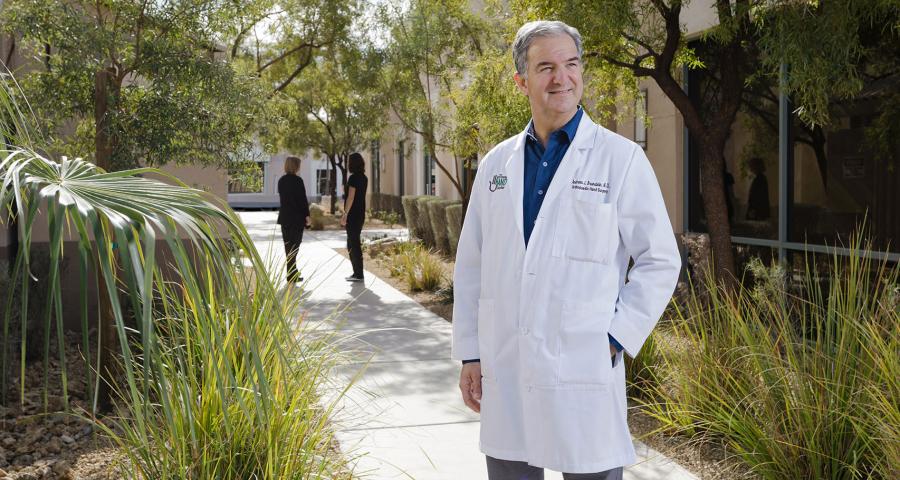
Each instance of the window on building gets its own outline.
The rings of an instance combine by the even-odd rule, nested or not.
[[[316,191],[317,195],[324,195],[328,194],[328,182],[329,178],[328,173],[328,169],[316,169]]]
[[[233,171],[229,169],[228,193],[238,194],[243,193],[262,193],[264,188],[266,168],[268,162],[256,162],[254,163],[248,163],[246,167],[239,168]]]
[[[897,240],[900,236],[900,177],[897,173],[895,162],[900,156],[897,141],[880,142],[875,140],[886,137],[878,130],[887,128],[879,120],[900,87],[900,75],[869,81],[854,100],[833,99],[831,103],[831,121],[828,125],[812,127],[795,118],[792,124],[793,156],[792,176],[793,196],[789,203],[789,229],[788,238],[791,242],[848,246],[851,235],[860,227],[865,226],[867,236],[875,250],[900,250]]]
[[[436,171],[435,158],[426,150],[423,155],[424,171],[425,175],[424,182],[425,189],[424,190],[426,195],[436,195]]]
[[[380,140],[373,140],[370,145],[371,171],[372,178],[370,179],[372,186],[373,193],[380,193],[380,175],[382,168],[380,154]]]
[[[774,240],[778,238],[779,173],[777,79],[770,84],[759,86],[757,91],[748,93],[748,98],[752,98],[752,107],[745,106],[739,113],[733,125],[728,147],[724,150],[723,187],[731,231],[733,236]],[[688,151],[689,207],[688,218],[690,231],[707,233],[708,229],[703,202],[703,193],[700,180],[702,172],[699,143],[690,134]],[[718,85],[707,76],[708,69],[690,69],[688,75],[689,95],[694,105],[701,105],[701,109],[712,108],[717,99]],[[704,48],[699,43],[696,48]]]
[[[397,190],[399,195],[402,196],[405,194],[404,189],[404,171],[405,167],[404,163],[405,151],[405,143],[402,139],[398,143],[398,148],[397,152],[398,156],[397,168],[398,174],[398,186]]]
[[[886,120],[900,90],[900,74],[868,79],[855,99],[832,98],[830,102],[830,123],[811,127],[793,115],[786,126],[780,117],[778,79],[756,83],[747,93],[744,104],[732,128],[725,156],[725,187],[729,201],[732,234],[739,243],[762,245],[778,249],[781,253],[805,249],[805,245],[849,247],[854,235],[864,228],[864,240],[871,243],[856,246],[869,250],[892,253],[900,251],[896,238],[900,238],[900,179],[896,171],[900,150],[897,140],[886,135],[890,127]],[[688,230],[700,232],[707,231],[700,177],[702,173],[696,139],[689,135],[687,166],[688,202]],[[704,76],[712,68],[688,70],[688,93],[695,105],[714,98],[717,92]],[[790,147],[781,159],[778,140],[785,141]],[[779,232],[779,214],[785,214],[784,229]],[[779,188],[783,171],[785,184]],[[786,111],[795,111],[789,104]]]
[[[647,131],[646,127],[647,121],[647,108],[648,106],[647,89],[641,89],[636,100],[634,120],[634,139],[645,151],[647,148]]]

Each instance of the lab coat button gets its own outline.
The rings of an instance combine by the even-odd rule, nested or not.
[[[523,336],[527,336],[530,332],[530,331],[527,327],[523,327],[521,331]]]

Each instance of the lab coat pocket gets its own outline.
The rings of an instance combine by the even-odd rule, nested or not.
[[[559,339],[559,382],[561,386],[569,385],[601,388],[609,383],[612,367],[610,357],[608,331],[613,313],[604,311],[597,303],[574,302],[563,305]]]
[[[494,301],[491,299],[479,299],[478,306],[478,329],[479,351],[482,376],[486,378],[494,378],[494,359],[492,355],[496,348],[495,336],[494,333],[497,321],[495,314]]]
[[[553,245],[553,256],[567,258],[571,260],[604,264],[609,263],[611,237],[618,235],[615,214],[612,204],[574,198],[563,200],[560,206],[560,212]]]

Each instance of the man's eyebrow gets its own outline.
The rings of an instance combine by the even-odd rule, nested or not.
[[[538,68],[545,65],[553,65],[554,63],[555,62],[547,61],[541,61],[543,62],[538,62],[536,65]],[[577,56],[568,59],[563,62],[564,63],[568,63],[574,61],[580,61],[580,58]]]

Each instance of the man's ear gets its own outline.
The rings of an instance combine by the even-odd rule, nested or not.
[[[518,89],[522,93],[527,96],[528,94],[528,88],[525,82],[525,80],[517,71],[514,75],[514,80]]]

